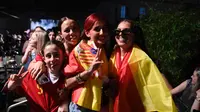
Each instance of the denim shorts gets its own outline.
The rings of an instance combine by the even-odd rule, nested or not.
[[[84,108],[84,107],[79,106],[76,104],[72,102],[70,102],[69,108],[69,112],[98,112],[93,110],[92,110]]]

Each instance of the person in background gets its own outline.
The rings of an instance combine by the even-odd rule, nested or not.
[[[26,35],[25,34],[26,39],[23,45],[22,52],[22,54],[24,54],[28,45],[29,41],[29,39],[31,36],[33,32],[34,31],[29,29],[24,32]]]
[[[48,29],[47,32],[48,36],[50,40],[54,40],[56,37],[56,32],[52,29]]]
[[[25,67],[26,71],[28,67],[30,62],[34,59],[35,59],[35,57],[40,51],[42,47],[49,39],[46,32],[45,31],[42,31],[38,32],[33,32],[33,33],[30,38],[29,41],[28,45],[24,54],[22,57],[21,61],[23,65],[24,63]]]
[[[137,31],[133,21],[128,19],[124,19],[120,21],[115,31],[115,38],[117,45],[116,45],[112,54],[110,58],[109,65],[109,72],[110,76],[117,80],[117,86],[113,87],[118,89],[113,97],[112,106],[114,112],[133,112],[137,110],[137,112],[176,112],[177,110],[172,97],[168,88],[160,72],[155,64],[149,56],[142,50],[137,42],[140,36],[136,35]]]
[[[42,75],[39,79],[40,80],[34,80],[31,76],[30,72],[28,72],[28,71],[23,74],[14,74],[10,75],[10,78],[7,87],[8,90],[16,90],[16,92],[20,94],[25,95],[28,101],[30,109],[30,112],[67,112],[68,110],[68,100],[66,96],[64,100],[60,95],[64,95],[63,94],[67,95],[68,91],[65,89],[63,89],[65,80],[64,76],[62,72],[65,65],[65,49],[63,43],[59,41],[54,40],[46,43],[43,47],[41,51],[45,62],[47,67],[47,72]]]
[[[190,111],[192,106],[194,102],[198,102],[194,99],[196,99],[196,94],[197,96],[196,92],[199,93],[198,89],[200,89],[200,67],[196,67],[193,72],[193,76],[192,74],[191,79],[188,79],[183,82],[179,85],[171,90],[171,94],[174,95],[179,94],[177,93],[182,93],[179,99],[175,99],[178,100],[177,106],[180,111],[180,112],[185,111]]]
[[[45,31],[46,33],[46,30],[41,26],[37,26],[34,28],[34,32],[41,32]]]

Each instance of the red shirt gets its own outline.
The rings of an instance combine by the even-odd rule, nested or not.
[[[60,76],[59,80],[54,84],[50,82],[47,83],[39,86],[36,81],[31,76],[29,72],[26,77],[23,79],[21,87],[22,87],[22,91],[21,89],[20,93],[23,93],[26,97],[29,103],[30,109],[31,112],[57,112],[58,107],[60,102],[59,94],[58,94],[60,89],[61,90],[64,86],[64,75]]]

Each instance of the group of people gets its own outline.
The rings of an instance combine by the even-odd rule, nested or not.
[[[114,38],[111,38],[110,31],[106,18],[102,15],[94,12],[85,19],[83,30],[82,33],[78,23],[73,19],[66,17],[61,18],[58,27],[60,31],[61,40],[54,39],[44,43],[42,48],[37,52],[35,58],[30,62],[26,72],[22,74],[15,74],[11,75],[7,87],[8,90],[13,90],[26,96],[29,103],[31,112],[80,112],[123,112],[121,111],[130,112],[178,112],[177,108],[173,100],[172,94],[174,94],[173,90],[170,91],[162,75],[156,65],[142,48],[140,43],[138,43],[140,38],[137,34],[137,30],[133,21],[128,19],[121,20],[114,31]],[[108,51],[106,47],[106,43],[109,39],[116,42],[112,52]],[[199,105],[199,97],[197,97],[192,108],[197,109]],[[200,95],[200,91],[196,94],[192,95]]]

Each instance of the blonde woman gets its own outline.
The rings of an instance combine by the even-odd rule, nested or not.
[[[38,32],[33,32],[33,33],[30,38],[29,40],[28,47],[27,47],[25,52],[21,60],[22,64],[26,65],[25,66],[26,71],[27,70],[29,63],[35,58],[36,54],[38,54],[44,44],[48,39],[47,33],[45,31],[42,31]]]

